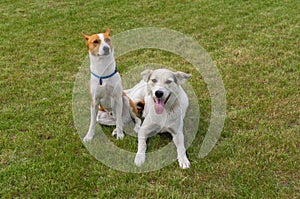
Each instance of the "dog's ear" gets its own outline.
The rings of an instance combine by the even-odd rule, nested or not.
[[[189,74],[179,71],[178,70],[175,74],[176,81],[179,85],[183,84],[186,80],[192,76],[193,75]]]
[[[83,31],[82,33],[81,33],[85,40],[88,40],[89,38],[89,36],[85,34],[84,33]]]
[[[108,36],[110,36],[110,30],[111,29],[107,28],[105,34]]]
[[[149,69],[147,69],[141,73],[141,75],[144,81],[147,82],[148,82],[151,75],[153,71]]]

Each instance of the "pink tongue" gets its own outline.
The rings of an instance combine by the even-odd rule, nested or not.
[[[155,102],[155,103],[154,107],[157,114],[162,114],[162,113],[164,109],[164,105],[165,107],[164,101],[156,98],[154,98]]]

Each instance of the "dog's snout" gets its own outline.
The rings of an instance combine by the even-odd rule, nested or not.
[[[157,90],[156,92],[155,90],[155,95],[157,98],[161,98],[163,95],[164,94],[163,91]]]
[[[105,53],[109,53],[109,47],[108,46],[104,46],[103,49],[103,50]]]

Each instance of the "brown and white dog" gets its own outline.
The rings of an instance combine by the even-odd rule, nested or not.
[[[147,83],[143,80],[142,80],[132,88],[123,91],[123,104],[129,104],[132,108],[134,113],[136,113],[136,115],[138,115],[143,112],[143,111],[145,104],[144,99],[146,94],[147,88]],[[108,111],[100,107],[98,113],[97,118],[97,122],[101,123],[100,124],[109,126],[116,125],[116,118],[112,111]],[[124,124],[129,124],[133,122],[131,117],[128,113],[127,117],[123,117]],[[128,111],[125,110],[129,108],[127,108],[123,106],[123,112],[127,113]],[[134,130],[138,132],[136,129]]]
[[[134,103],[129,103],[129,100],[123,92],[122,84],[120,75],[117,70],[114,56],[114,52],[110,35],[110,31],[108,28],[105,33],[96,34],[89,36],[83,33],[82,34],[86,42],[88,49],[89,56],[90,60],[90,72],[91,70],[90,84],[89,88],[92,101],[90,110],[91,114],[89,129],[86,135],[83,140],[85,142],[90,141],[94,137],[96,121],[98,110],[99,104],[106,112],[112,112],[116,119],[116,128],[113,130],[112,135],[116,135],[117,139],[123,139],[124,135],[123,130],[124,121],[123,118],[133,118],[135,122],[135,131],[138,131],[141,121],[136,115],[133,110],[131,106],[134,107]]]

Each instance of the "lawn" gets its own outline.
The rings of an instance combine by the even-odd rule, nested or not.
[[[244,1],[240,0],[218,1],[200,0],[186,2],[178,1],[76,1],[12,1],[2,0],[0,4],[0,105],[0,198],[59,198],[63,197],[78,198],[265,198],[300,198],[300,192],[300,27],[299,1],[292,0],[280,1]],[[193,77],[188,82],[195,90],[200,112],[199,128],[193,141],[187,151],[191,164],[191,170],[180,170],[177,161],[158,170],[145,173],[132,173],[115,170],[93,157],[81,141],[83,135],[75,127],[72,108],[74,83],[81,67],[86,65],[87,51],[81,32],[91,34],[103,31],[109,27],[113,36],[132,29],[151,27],[171,29],[186,35],[199,43],[210,55],[222,78],[226,92],[226,118],[223,130],[217,144],[208,155],[200,159],[198,155],[201,145],[208,130],[211,116],[211,103],[210,94],[202,77],[194,71],[190,63],[179,56],[157,49],[141,49],[116,58],[120,72],[124,75],[134,67],[148,63],[155,63],[192,73]],[[121,142],[110,136],[111,128],[106,128],[105,134],[114,145],[129,151],[135,152],[137,147],[137,139],[128,135]],[[170,136],[162,134],[152,137],[148,143],[149,151],[154,151],[170,142]]]

